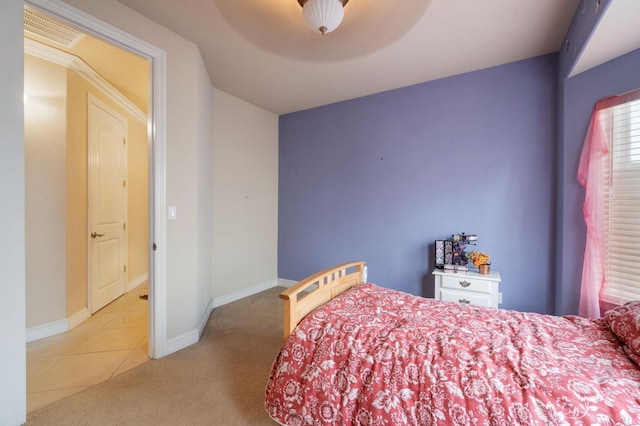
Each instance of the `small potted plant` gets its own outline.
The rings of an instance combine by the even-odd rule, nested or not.
[[[487,253],[483,252],[475,251],[471,251],[467,256],[470,261],[474,264],[474,266],[478,268],[480,274],[484,275],[489,274],[490,270],[490,257]]]

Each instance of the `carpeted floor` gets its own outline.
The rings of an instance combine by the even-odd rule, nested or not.
[[[123,374],[75,395],[29,414],[26,425],[260,425],[275,425],[264,410],[264,391],[272,363],[282,343],[282,301],[277,297],[283,288],[275,288],[215,309],[212,313],[200,342],[160,360],[153,360],[127,373]]]

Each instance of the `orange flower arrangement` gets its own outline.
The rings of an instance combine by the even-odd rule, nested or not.
[[[490,264],[490,255],[484,252],[472,251],[468,254],[468,259],[473,263],[475,267],[482,265]]]

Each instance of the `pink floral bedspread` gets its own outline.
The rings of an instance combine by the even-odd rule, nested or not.
[[[435,425],[640,425],[640,370],[625,354],[621,344],[604,323],[575,317],[557,317],[444,302],[421,298],[369,284],[363,284],[350,290],[307,316],[284,344],[273,365],[266,391],[265,407],[272,419],[287,425],[387,425],[410,424]]]

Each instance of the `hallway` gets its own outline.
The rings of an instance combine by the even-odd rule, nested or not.
[[[148,320],[148,301],[139,297],[148,293],[148,285],[146,282],[106,306],[78,326],[66,333],[27,343],[27,412],[31,412],[127,371],[148,361],[147,348]]]

